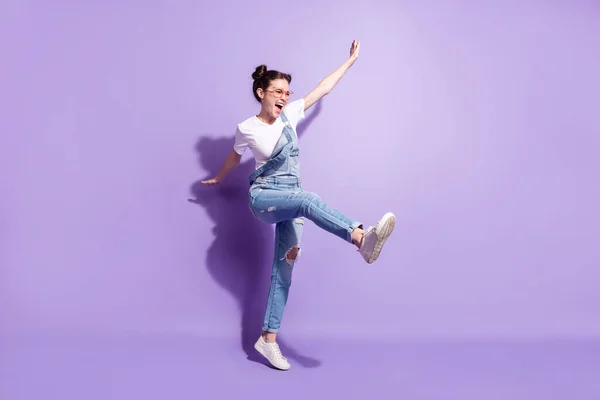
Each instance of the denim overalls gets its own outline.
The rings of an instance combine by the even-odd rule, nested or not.
[[[302,191],[300,172],[299,150],[296,133],[283,111],[280,117],[285,125],[282,134],[269,160],[249,177],[250,188],[249,193],[249,207],[256,218],[265,223],[276,224],[274,256],[271,282],[263,328],[264,331],[275,332],[279,331],[285,305],[287,301],[295,259],[287,258],[287,252],[296,246],[300,247],[305,217],[323,229],[351,243],[351,232],[363,224],[347,217],[324,202],[315,193]]]

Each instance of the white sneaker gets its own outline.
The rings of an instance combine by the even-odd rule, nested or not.
[[[366,262],[370,264],[376,261],[380,253],[385,242],[395,228],[395,215],[392,213],[386,213],[378,222],[375,226],[372,226],[367,229],[364,234],[359,252]]]
[[[261,335],[257,341],[254,346],[256,350],[268,360],[272,366],[278,369],[283,370],[287,370],[291,367],[287,359],[283,356],[277,343],[266,343],[262,335]]]

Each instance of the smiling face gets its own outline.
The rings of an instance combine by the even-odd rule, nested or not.
[[[257,90],[257,94],[261,100],[262,109],[260,114],[264,117],[269,117],[275,120],[280,116],[283,108],[287,103],[291,94],[288,81],[284,79],[275,79],[270,81],[266,89],[258,88]]]

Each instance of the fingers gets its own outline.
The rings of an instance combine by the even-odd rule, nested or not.
[[[357,58],[359,53],[360,43],[358,40],[353,40],[350,51],[350,56],[353,58]]]

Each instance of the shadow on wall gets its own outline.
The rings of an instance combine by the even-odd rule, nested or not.
[[[195,147],[200,165],[206,176],[194,183],[191,188],[192,197],[189,201],[203,206],[214,223],[214,240],[207,253],[206,265],[212,278],[235,298],[241,311],[241,345],[250,360],[269,365],[253,347],[261,332],[270,280],[273,257],[274,235],[274,226],[261,223],[251,213],[248,206],[249,175],[254,171],[255,163],[253,158],[240,164],[222,183],[212,186],[203,185],[201,181],[215,176],[221,167],[224,160],[233,147],[233,138],[215,138],[205,135],[199,139]],[[295,360],[304,367],[316,367],[320,365],[320,361],[301,355],[278,337],[278,342],[285,356]],[[321,101],[315,105],[315,109],[298,126],[298,136],[301,137],[310,124],[321,112]],[[293,292],[290,291],[290,301],[293,301]]]

